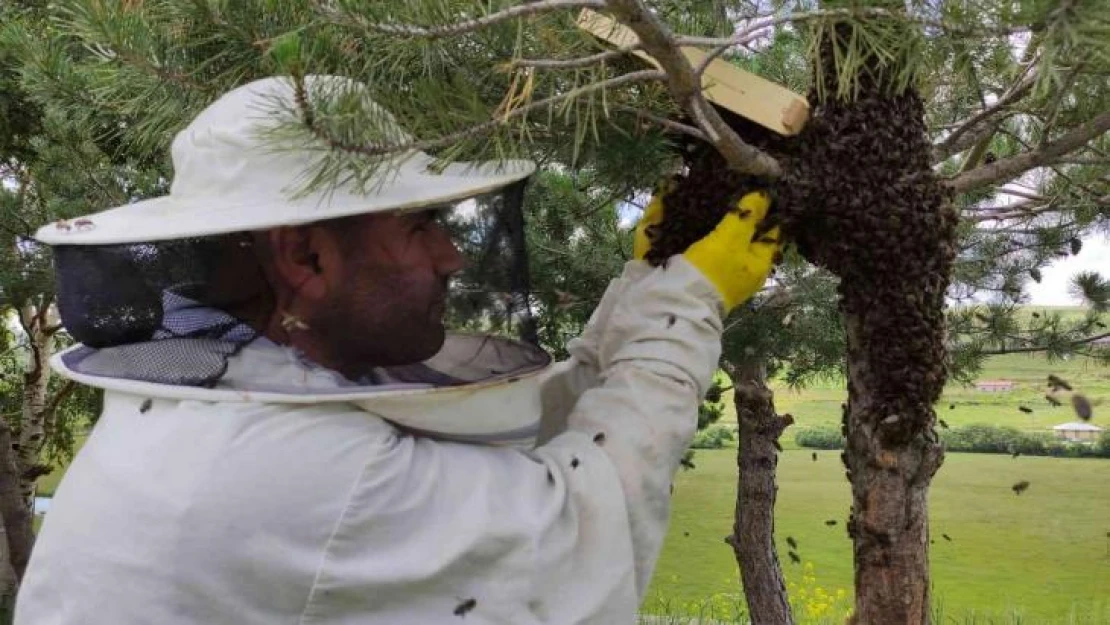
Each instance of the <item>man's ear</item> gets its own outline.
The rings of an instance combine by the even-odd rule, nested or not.
[[[276,228],[266,232],[271,256],[271,266],[276,278],[286,285],[296,296],[314,300],[323,299],[327,294],[327,282],[324,277],[320,259],[324,256],[331,256],[329,246],[335,244],[330,238],[325,236],[321,228],[310,226]]]

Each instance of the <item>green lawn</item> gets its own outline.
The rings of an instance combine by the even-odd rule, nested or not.
[[[932,546],[931,559],[935,592],[949,614],[1021,608],[1028,618],[1062,620],[1075,605],[1085,609],[1110,598],[1110,460],[1009,457],[1002,455],[950,454],[935,480],[931,496]],[[814,597],[818,587],[834,598],[839,588],[850,594],[852,579],[851,547],[844,524],[851,498],[837,452],[821,452],[814,463],[809,451],[787,451],[780,460],[776,528],[788,581]],[[730,548],[721,541],[731,530],[736,481],[735,451],[698,451],[696,469],[680,473],[676,482],[671,526],[655,576],[651,592],[683,601],[701,601],[715,593],[736,593],[736,565]],[[803,563],[812,563],[812,573],[807,580],[802,567],[788,562],[785,537],[795,537]],[[1022,479],[1031,481],[1031,488],[1019,497],[1009,487]],[[825,519],[838,519],[837,526],[826,526]]]

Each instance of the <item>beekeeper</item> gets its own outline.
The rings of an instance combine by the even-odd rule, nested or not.
[[[777,246],[750,240],[769,203],[763,193],[747,194],[712,233],[659,269],[634,259],[611,284],[567,361],[554,364],[540,348],[505,338],[446,335],[443,319],[447,280],[464,266],[462,257],[435,216],[447,206],[521,181],[535,169],[531,162],[453,164],[440,171],[419,151],[395,159],[362,194],[347,185],[310,195],[290,194],[291,183],[318,162],[320,149],[273,149],[271,129],[296,106],[292,80],[272,77],[232,90],[202,112],[172,143],[174,177],[169,195],[42,227],[36,237],[54,249],[61,315],[78,344],[53,359],[61,375],[105,390],[102,415],[56,491],[17,600],[17,625],[255,624],[260,625],[633,624],[666,533],[672,478],[695,430],[698,404],[717,365],[723,314],[762,287]],[[335,77],[308,77],[308,88],[340,85],[346,97],[367,98],[361,85]],[[383,136],[411,139],[385,111],[378,111]],[[656,199],[644,219],[657,222],[665,207]],[[637,259],[649,246],[641,223],[636,241]]]

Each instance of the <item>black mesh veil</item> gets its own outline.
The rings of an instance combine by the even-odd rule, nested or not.
[[[65,328],[82,346],[64,355],[65,364],[72,369],[92,368],[104,375],[145,381],[204,386],[214,385],[226,371],[228,358],[260,335],[235,315],[243,303],[261,297],[269,288],[247,232],[207,237],[108,245],[62,245],[53,247],[58,307]],[[449,330],[501,334],[535,344],[535,328],[529,306],[529,284],[522,204],[525,180],[498,192],[463,202],[442,217],[468,261],[467,268],[453,281],[446,320]],[[546,359],[535,349],[537,362]]]

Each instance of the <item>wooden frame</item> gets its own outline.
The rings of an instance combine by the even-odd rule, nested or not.
[[[752,121],[781,135],[790,136],[799,133],[809,119],[810,109],[806,98],[776,83],[746,71],[718,58],[710,62],[703,75],[703,90],[707,99],[717,105]],[[616,47],[627,47],[638,43],[638,37],[632,30],[613,19],[589,9],[584,9],[576,22],[579,28]],[[682,52],[694,67],[699,66],[709,54],[697,48],[683,47]],[[658,63],[644,51],[638,49],[632,53],[657,67]]]

